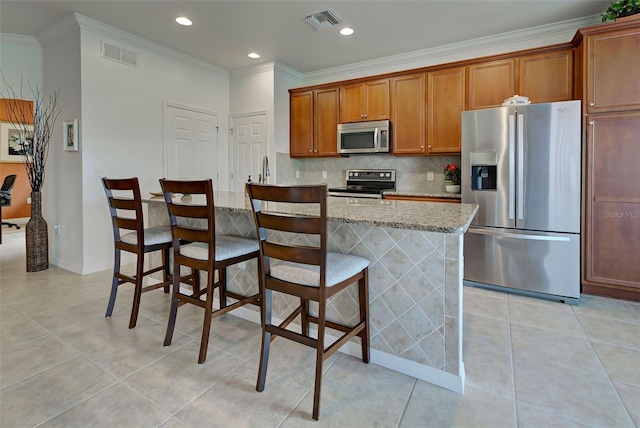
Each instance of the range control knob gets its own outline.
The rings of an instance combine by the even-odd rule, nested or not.
[[[349,177],[353,176],[353,172],[350,172],[348,173]]]
[[[356,178],[358,176],[358,172],[355,172],[354,175]]]
[[[386,177],[390,178],[391,174],[390,173],[386,173]]]
[[[381,172],[380,175],[380,177],[384,177],[384,173]]]

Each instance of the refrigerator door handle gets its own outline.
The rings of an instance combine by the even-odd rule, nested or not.
[[[508,120],[508,134],[509,154],[509,158],[508,201],[508,216],[509,220],[515,219],[515,131],[516,133],[515,115],[509,115]]]
[[[554,241],[559,241],[570,242],[570,237],[553,236],[541,235],[519,234],[515,233],[503,232],[495,230],[489,230],[473,228],[469,228],[468,233],[493,236],[500,238],[510,238],[526,240]]]
[[[518,171],[518,179],[517,202],[518,220],[524,220],[524,115],[519,113],[516,122],[517,128],[517,135]]]

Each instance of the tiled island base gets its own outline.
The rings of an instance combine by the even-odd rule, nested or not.
[[[371,362],[435,384],[457,392],[464,392],[464,366],[462,360],[462,324],[463,234],[411,230],[360,223],[329,221],[329,251],[362,256],[370,260],[369,286],[371,346]],[[247,210],[216,207],[216,228],[219,233],[256,239],[251,211]],[[357,287],[350,287],[332,298],[327,310],[328,319],[350,324],[358,318]],[[229,268],[227,275],[231,290],[247,295],[255,294],[258,286],[257,260]],[[297,299],[284,294],[274,293],[273,302],[274,320],[283,319],[299,303]],[[148,201],[150,226],[168,224],[164,201]],[[259,323],[259,309],[251,306],[237,309],[233,314]],[[352,342],[342,347],[340,351],[360,357],[359,338],[355,338]],[[292,234],[285,239],[292,241],[305,238]]]

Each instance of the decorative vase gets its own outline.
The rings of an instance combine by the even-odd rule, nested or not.
[[[49,262],[48,253],[48,227],[46,222],[42,216],[41,203],[41,192],[31,192],[31,216],[26,225],[25,231],[26,241],[26,268],[27,272],[35,272],[48,269]]]

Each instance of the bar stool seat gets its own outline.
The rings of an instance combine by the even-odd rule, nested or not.
[[[157,227],[146,228],[144,231],[143,245],[147,246],[168,243],[172,243],[172,238],[171,231],[169,226],[155,226]],[[137,232],[133,232],[127,233],[121,236],[120,240],[125,243],[133,245],[136,245],[138,238]]]
[[[358,256],[349,255],[327,252],[326,287],[331,287],[346,280],[347,279],[356,275],[368,266],[370,262],[366,259]],[[315,287],[319,287],[320,281],[320,266],[312,265],[306,265],[288,262],[282,262],[271,266],[271,277],[285,281],[302,285]]]
[[[216,236],[215,260],[221,261],[244,255],[249,253],[258,251],[258,243],[254,240],[245,239],[238,237],[223,235]],[[208,252],[208,244],[200,242],[195,242],[181,246],[181,254],[186,257],[201,260],[207,260],[209,255]]]

